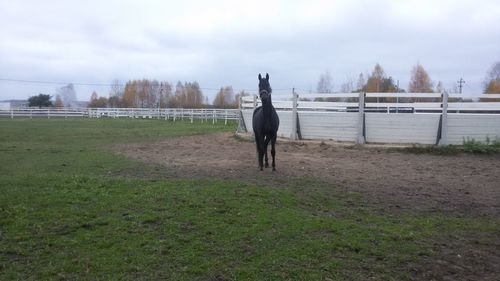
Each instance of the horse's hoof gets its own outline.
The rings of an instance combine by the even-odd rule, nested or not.
[[[265,168],[269,168],[269,164],[267,164],[266,163]]]
[[[271,170],[274,172],[278,171],[274,168]]]
[[[263,169],[264,168],[260,167],[260,171],[263,171]]]

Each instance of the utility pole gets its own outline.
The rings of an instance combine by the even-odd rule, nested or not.
[[[462,79],[464,78],[460,78],[460,80],[456,82],[459,84],[459,92],[461,95],[463,86],[462,84],[465,84],[465,80]]]

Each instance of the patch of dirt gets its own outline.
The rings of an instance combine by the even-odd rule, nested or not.
[[[500,155],[478,155],[464,154],[449,156],[422,154],[413,154],[390,151],[383,147],[358,146],[312,141],[298,141],[278,140],[276,148],[276,173],[269,168],[259,172],[258,168],[255,143],[235,138],[231,132],[166,139],[148,143],[124,144],[113,147],[117,152],[142,162],[166,167],[167,176],[181,178],[204,178],[213,177],[225,179],[243,179],[247,181],[258,183],[269,181],[276,183],[288,181],[292,178],[305,177],[324,182],[348,191],[360,192],[365,195],[370,202],[383,207],[396,210],[435,212],[453,212],[469,215],[500,215]]]
[[[118,145],[113,148],[116,152],[156,167],[154,174],[161,173],[168,177],[179,178],[211,178],[236,179],[280,188],[305,183],[298,191],[307,194],[309,189],[318,189],[317,185],[308,187],[307,183],[319,182],[324,189],[332,188],[334,196],[342,196],[343,192],[359,192],[375,210],[392,213],[405,212],[449,213],[459,216],[485,216],[497,218],[500,213],[500,155],[479,155],[463,154],[448,156],[425,154],[414,154],[398,152],[383,146],[356,146],[331,142],[278,140],[276,158],[277,172],[272,172],[270,168],[259,172],[255,145],[252,141],[241,136],[235,137],[229,133],[215,134],[166,139],[154,142]],[[431,239],[433,257],[418,264],[400,265],[411,273],[410,279],[421,280],[496,280],[500,271],[499,240],[493,237],[482,238],[480,233],[473,237],[435,237]],[[208,280],[225,280],[224,276],[213,276]],[[134,171],[124,171],[126,175]]]
[[[432,248],[436,255],[433,259],[428,259],[422,264],[409,267],[412,274],[412,279],[419,280],[499,280],[500,266],[500,241],[497,237],[485,237],[484,233],[480,233],[473,237],[463,237],[455,235],[451,235],[434,240]]]

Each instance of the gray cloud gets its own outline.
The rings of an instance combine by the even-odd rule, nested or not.
[[[110,83],[115,77],[122,81],[139,78],[152,78],[175,82],[179,80],[197,80],[204,88],[216,88],[230,84],[236,89],[252,89],[256,87],[256,75],[260,72],[270,72],[274,89],[287,88],[314,89],[319,75],[328,69],[333,76],[336,89],[348,78],[356,78],[360,72],[368,73],[377,62],[383,66],[387,74],[400,81],[400,86],[406,89],[412,66],[419,61],[425,67],[434,81],[442,81],[448,89],[462,76],[467,82],[465,91],[479,94],[484,76],[491,65],[500,59],[500,26],[496,23],[500,17],[500,6],[494,1],[442,1],[183,1],[179,3],[167,1],[87,1],[82,3],[70,1],[5,1],[0,4],[0,78],[38,80]],[[39,92],[54,93],[57,86],[0,82],[0,99],[24,98]],[[106,87],[76,87],[78,99],[87,99],[94,88],[101,94],[109,92]],[[207,90],[205,94],[214,94]]]

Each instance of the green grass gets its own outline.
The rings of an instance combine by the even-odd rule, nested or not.
[[[464,152],[474,153],[481,154],[487,154],[500,153],[500,141],[497,139],[491,142],[489,138],[487,138],[485,143],[471,139],[464,140],[463,148]]]
[[[457,155],[462,153],[481,154],[495,154],[500,153],[500,141],[497,140],[491,141],[488,139],[484,142],[477,141],[473,139],[464,140],[462,145],[456,145],[434,146],[426,145],[422,146],[416,145],[410,147],[398,148],[393,148],[389,150],[396,151],[418,154],[424,154],[447,155]]]
[[[108,147],[115,143],[137,142],[162,138],[235,130],[234,126],[152,120],[0,120],[0,280],[68,280],[265,280],[365,280],[373,277],[378,280],[398,280],[410,278],[409,267],[432,258],[435,254],[432,245],[432,239],[452,235],[496,234],[499,230],[499,219],[411,213],[393,214],[368,207],[360,194],[341,193],[334,187],[309,179],[285,179],[285,185],[278,187],[252,184],[236,180],[185,180],[164,178],[152,167],[110,153]],[[123,178],[121,171],[130,171],[129,175]]]
[[[463,148],[462,150],[461,147],[454,145],[439,146],[423,145],[413,145],[413,146],[397,148],[390,148],[387,150],[392,151],[401,152],[405,153],[422,154],[447,155],[457,155],[463,152]]]
[[[2,157],[0,169],[0,174],[7,174],[44,173],[101,175],[107,172],[132,167],[144,170],[144,166],[107,152],[109,146],[115,144],[159,139],[163,138],[234,130],[234,122],[225,127],[222,121],[214,125],[196,122],[192,125],[189,121],[171,122],[160,120],[102,119],[86,119],[18,120],[0,119],[0,152]]]

